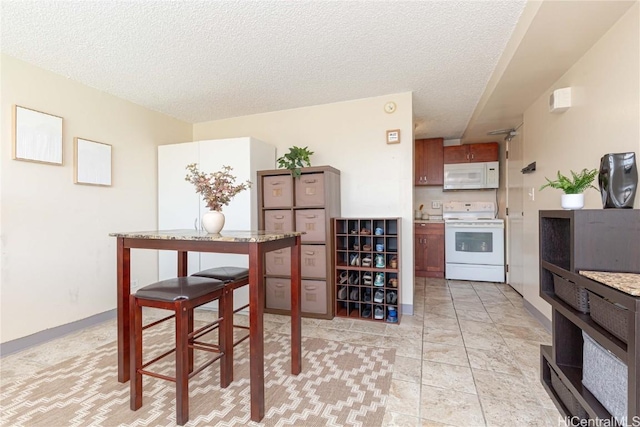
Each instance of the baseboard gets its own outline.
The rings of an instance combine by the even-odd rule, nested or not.
[[[412,316],[414,314],[413,305],[403,304],[401,304],[402,314],[403,315],[410,315]]]
[[[529,311],[532,316],[538,320],[545,329],[551,334],[552,329],[552,325],[551,321],[529,302],[525,299],[523,299],[523,304],[525,308]]]
[[[116,308],[96,315],[67,324],[48,329],[28,336],[3,343],[0,343],[0,357],[2,357],[27,349],[81,330],[104,322],[116,318]]]

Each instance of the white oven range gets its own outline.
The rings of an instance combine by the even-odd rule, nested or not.
[[[496,211],[494,202],[450,202],[443,203],[443,217],[445,221],[445,275],[447,279],[497,282],[504,282],[505,278],[504,263],[504,220],[495,218]]]

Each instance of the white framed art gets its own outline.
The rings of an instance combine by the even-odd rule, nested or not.
[[[79,184],[103,186],[112,186],[112,147],[111,145],[85,139],[76,137],[74,140],[74,183]]]
[[[62,123],[64,118],[57,116],[20,106],[14,104],[13,115],[13,136],[12,159],[27,161],[49,164],[58,165],[63,165]]]

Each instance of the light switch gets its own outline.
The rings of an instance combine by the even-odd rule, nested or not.
[[[442,206],[441,201],[432,201],[431,205],[432,207],[432,209],[440,209]]]

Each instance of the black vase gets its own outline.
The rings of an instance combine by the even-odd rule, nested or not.
[[[638,181],[638,177],[634,151],[627,153],[615,153],[605,154],[601,159],[598,180],[602,198],[603,208],[632,208],[633,206]]]

